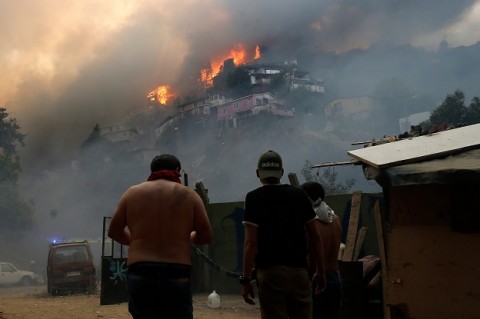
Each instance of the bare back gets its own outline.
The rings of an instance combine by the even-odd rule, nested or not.
[[[132,187],[122,196],[110,226],[109,234],[114,240],[116,232],[125,231],[125,225],[130,233],[128,264],[144,261],[175,263],[191,265],[191,242],[202,244],[211,242],[211,228],[203,202],[197,193],[193,190],[180,184],[162,179],[142,183]]]

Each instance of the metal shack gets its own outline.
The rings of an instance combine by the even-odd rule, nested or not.
[[[480,124],[476,124],[382,144],[349,151],[348,155],[361,163],[366,178],[374,180],[382,187],[386,210],[381,220],[381,250],[385,318],[446,319],[454,318],[475,319],[480,318],[480,211]]]

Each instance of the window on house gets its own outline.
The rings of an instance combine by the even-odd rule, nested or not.
[[[268,74],[277,74],[281,72],[279,70],[267,69],[265,73]]]
[[[234,103],[233,106],[234,109],[237,109],[238,107],[238,103]]]
[[[268,100],[267,98],[263,98],[263,105],[267,105],[269,101]]]

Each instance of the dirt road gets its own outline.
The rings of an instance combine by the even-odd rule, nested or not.
[[[97,318],[108,319],[132,319],[128,312],[126,303],[115,305],[100,305],[100,294],[95,294],[89,295],[83,294],[79,294],[67,296],[59,296],[53,297],[47,294],[46,290],[46,286],[36,286],[32,287],[14,287],[0,288],[0,319],[37,319],[41,318],[50,319],[62,319],[66,318],[77,319],[93,319]],[[207,300],[208,294],[197,294],[193,296],[194,316],[195,319],[227,319],[260,318],[259,306],[257,304],[253,306],[244,303],[240,295],[220,295],[221,299],[221,307],[217,309],[210,309],[207,305]]]

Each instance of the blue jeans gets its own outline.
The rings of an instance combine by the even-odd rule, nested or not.
[[[127,274],[128,304],[128,308],[130,313],[134,319],[155,319],[159,318],[172,319],[193,319],[193,314],[192,297],[190,275],[190,266],[186,265],[147,262],[149,263],[137,263],[129,266]]]
[[[338,272],[334,271],[326,271],[326,289],[320,294],[316,296],[313,289],[313,319],[340,319],[340,312],[342,296],[343,291],[341,278]]]

